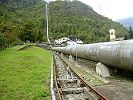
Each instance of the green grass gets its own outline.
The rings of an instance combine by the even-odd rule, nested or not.
[[[86,72],[88,70],[85,70],[81,67],[71,66],[71,67],[79,76],[84,77],[84,78],[88,84],[93,85],[100,85],[105,84],[103,82],[95,77],[90,73]]]
[[[95,77],[94,77],[93,73],[87,71],[87,69],[86,69],[81,66],[80,67],[76,66],[76,63],[75,66],[72,62],[68,61],[68,59],[64,57],[63,58],[65,61],[73,71],[77,73],[80,77],[83,77],[84,81],[89,84],[93,86],[94,85],[101,85],[105,83],[99,79]]]
[[[35,100],[50,100],[50,92],[49,88],[50,80],[50,75],[51,57],[52,57],[49,51],[40,48],[34,47],[32,47],[25,50],[20,51],[16,51],[21,47],[16,46],[18,47],[15,47],[0,51],[0,100],[32,100],[30,99]]]

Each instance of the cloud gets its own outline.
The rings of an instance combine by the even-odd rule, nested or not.
[[[117,20],[125,17],[132,16],[133,16],[132,9],[133,9],[133,5],[131,4],[133,4],[133,0],[79,0],[89,5],[97,12],[101,14],[114,20]]]

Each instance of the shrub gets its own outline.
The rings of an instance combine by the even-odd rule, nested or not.
[[[7,45],[7,40],[6,39],[2,33],[0,33],[0,50],[3,49],[5,49],[6,48],[8,44]]]

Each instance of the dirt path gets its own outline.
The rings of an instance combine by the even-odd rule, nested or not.
[[[99,91],[110,100],[133,100],[133,82],[113,82],[108,85],[96,86],[94,87]]]

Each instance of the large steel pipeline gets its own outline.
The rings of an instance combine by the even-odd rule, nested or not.
[[[108,66],[117,67],[115,68],[125,69],[131,71],[133,71],[133,40],[125,40],[123,41],[107,42],[99,43],[89,44],[85,44],[81,45],[77,44],[72,46],[72,45],[64,47],[52,47],[52,49],[58,52],[60,52],[71,55],[83,58],[97,62],[100,62]]]

